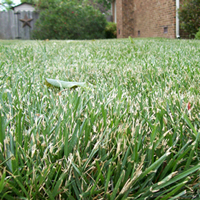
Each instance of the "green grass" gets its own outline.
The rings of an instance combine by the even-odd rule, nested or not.
[[[107,199],[111,200],[134,199],[200,199],[200,41],[185,40],[148,39],[128,39],[119,40],[71,41],[0,41],[0,185],[0,199]],[[51,87],[46,83],[46,78],[77,82],[86,82],[87,88],[63,89]],[[192,105],[188,111],[188,102]]]

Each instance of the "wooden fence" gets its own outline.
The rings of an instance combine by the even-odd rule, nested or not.
[[[0,14],[0,39],[31,39],[31,32],[33,29],[36,21],[40,14],[34,11],[24,11],[16,12],[16,13],[12,10],[9,11],[1,11]]]

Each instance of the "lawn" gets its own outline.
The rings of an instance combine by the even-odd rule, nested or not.
[[[139,200],[150,199],[154,200],[183,199],[200,199],[200,41],[190,40],[146,39],[129,39],[118,40],[66,41],[0,41],[0,187],[0,199],[71,199],[106,199],[110,200],[135,199]],[[60,87],[55,87],[49,83],[47,79],[53,79],[72,82],[85,82],[84,86],[68,88],[60,84]]]

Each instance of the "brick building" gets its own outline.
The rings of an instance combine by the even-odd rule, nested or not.
[[[177,8],[178,10],[180,4],[179,0],[114,0],[112,4],[112,9],[113,21],[117,23],[117,38],[126,38],[130,36],[133,37],[158,37],[175,38],[179,37],[179,21],[177,13]]]

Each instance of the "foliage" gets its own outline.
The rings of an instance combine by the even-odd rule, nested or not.
[[[39,10],[53,8],[51,7],[55,8],[60,4],[62,4],[60,3],[64,1],[59,0],[47,0],[49,1],[43,0],[37,0],[36,2],[36,6]]]
[[[69,0],[63,0],[65,1],[61,0],[47,0],[49,1],[43,0],[21,0],[22,3],[30,3],[36,5],[36,6],[39,10],[44,9],[48,9],[50,7],[55,7],[62,2],[66,2]],[[77,2],[79,2],[79,0],[74,0]]]
[[[105,13],[106,12],[111,9],[111,0],[71,0],[71,1],[76,2],[77,5],[88,5],[93,6],[95,9],[99,9],[100,11]],[[36,5],[37,9],[39,10],[43,9],[47,9],[52,6],[55,7],[59,4],[65,2],[65,3],[70,1],[69,0],[47,0],[49,1],[43,0],[23,0],[20,2],[24,3],[22,2],[30,3]]]
[[[117,28],[116,23],[112,22],[108,22],[105,29],[105,37],[108,38],[116,38],[117,36]]]
[[[34,4],[38,1],[34,0],[21,0],[21,3],[27,3]]]
[[[113,0],[97,0],[98,3],[103,4],[105,8],[110,9],[111,9],[111,4]]]
[[[4,9],[9,10],[14,6],[14,4],[13,0],[3,0],[1,4],[0,2],[0,4]]]
[[[179,16],[181,23],[181,28],[187,33],[188,33],[190,37],[195,37],[193,36],[197,33],[200,26],[200,0],[187,0],[181,7],[179,12]]]
[[[0,140],[0,199],[7,199],[108,199],[112,200],[133,199],[139,200],[148,199],[200,199],[200,175],[199,171],[200,151],[200,86],[199,55],[200,41],[156,39],[134,39],[130,38],[119,40],[66,41],[0,41]],[[74,82],[86,82],[90,90],[80,87],[73,89],[57,89],[44,85],[46,78]]]
[[[199,31],[196,33],[195,38],[196,39],[200,40],[200,29],[199,27]]]
[[[65,2],[61,3],[57,6],[51,6],[47,9],[45,9],[40,12],[40,16],[36,23],[36,28],[33,32],[33,38],[38,39],[87,39],[104,38],[104,32],[106,24],[106,20],[104,15],[100,13],[100,11],[94,9],[92,6],[86,5],[85,6],[77,5],[75,1]]]
[[[104,9],[109,10],[111,7],[111,0],[72,0],[70,1],[74,1],[79,5],[92,5],[96,7],[99,7],[97,6],[95,5],[99,5],[103,6]],[[69,2],[69,0],[48,0],[50,1],[42,0],[30,0],[27,2],[34,3],[38,6],[37,7],[41,9],[48,8],[52,6],[57,6],[59,3],[64,2]]]

